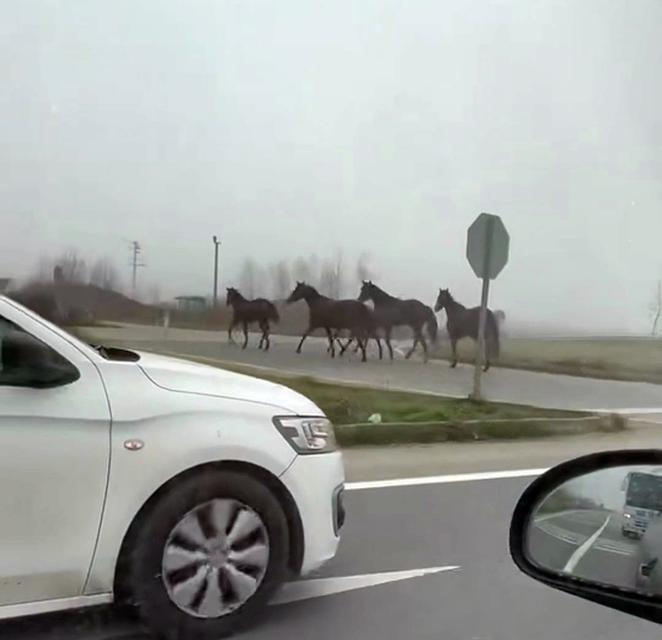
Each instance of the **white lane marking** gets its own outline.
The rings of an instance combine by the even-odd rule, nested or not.
[[[541,524],[538,519],[533,522],[537,528],[547,534],[563,542],[576,546],[585,541],[587,536],[570,532],[562,528],[547,522]],[[597,550],[624,556],[629,556],[633,555],[635,551],[635,547],[631,544],[608,540],[600,540],[595,543],[594,549]]]
[[[445,475],[402,478],[372,481],[349,482],[345,484],[345,489],[349,491],[371,489],[425,485],[476,481],[483,480],[502,479],[537,476],[548,470],[545,468],[537,468],[533,469],[527,469],[466,473]]]
[[[629,408],[623,408],[611,409],[607,408],[589,409],[587,411],[600,414],[620,414],[624,415],[653,414],[658,414],[662,413],[662,408],[656,407],[633,407]]]
[[[572,573],[578,563],[589,550],[606,527],[612,515],[609,515],[601,526],[582,544],[571,555],[563,569],[563,572]]]
[[[549,523],[541,524],[535,523],[535,525],[538,529],[551,536],[565,542],[575,545],[579,545],[581,541],[585,540],[587,536],[581,536],[565,530],[555,525]]]
[[[576,512],[579,510],[566,510],[535,517],[534,520],[535,524],[551,519],[565,515],[571,514]]]
[[[283,604],[313,598],[321,597],[374,586],[420,577],[427,575],[461,569],[458,565],[424,568],[411,570],[384,572],[369,574],[304,580],[286,583],[271,602],[270,604]]]

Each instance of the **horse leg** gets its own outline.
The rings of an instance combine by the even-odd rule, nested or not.
[[[419,341],[421,342],[423,349],[424,355],[423,359],[424,363],[428,363],[428,346],[422,331],[420,331],[419,336]]]
[[[392,329],[393,328],[389,327],[385,329],[385,339],[389,352],[390,359],[392,362],[394,357],[393,355],[393,351],[391,343],[391,337]]]
[[[238,324],[234,321],[232,321],[229,326],[228,331],[228,339],[229,343],[234,344],[235,344],[232,334],[233,328]]]
[[[309,327],[304,333],[296,350],[296,353],[301,353],[302,346],[305,340],[314,328],[310,327]]]
[[[335,340],[339,341],[338,332],[336,332],[335,336]],[[330,351],[330,346],[327,346],[326,352],[329,353]]]
[[[419,341],[419,337],[420,333],[418,330],[415,334],[415,336],[413,344],[411,348],[407,353],[405,356],[406,359],[409,359],[414,352]]]
[[[246,349],[248,341],[248,323],[244,321],[242,324],[243,325],[244,341],[242,347],[242,349]]]
[[[450,340],[452,353],[452,358],[450,366],[451,368],[455,368],[457,365],[458,360],[457,357],[457,338],[450,336]]]
[[[265,321],[265,338],[266,344],[265,351],[268,351],[270,348],[270,326],[268,321],[269,320]]]
[[[361,337],[357,337],[357,341],[360,347],[362,354],[361,360],[362,362],[366,362],[367,361],[366,352],[366,347],[369,339],[367,333],[365,336]]]
[[[382,360],[383,358],[383,352],[381,342],[379,337],[375,334],[374,338],[377,344],[379,356],[379,359]]]
[[[338,339],[338,343],[340,347],[340,351],[339,355],[342,356],[345,352],[354,339],[351,336],[346,342],[343,346],[342,342]]]
[[[260,328],[262,332],[262,336],[260,340],[260,347],[264,347],[265,352],[269,349],[269,326],[268,321],[264,320],[260,322]]]
[[[334,335],[331,330],[331,329],[327,327],[326,330],[329,343],[329,348],[331,355],[332,358],[335,358],[335,342]]]

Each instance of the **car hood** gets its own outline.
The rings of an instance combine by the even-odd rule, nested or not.
[[[141,356],[138,365],[153,383],[164,389],[179,392],[208,395],[270,405],[280,411],[284,410],[297,415],[323,415],[322,411],[308,398],[284,386],[246,375],[181,359],[143,352],[136,352]]]

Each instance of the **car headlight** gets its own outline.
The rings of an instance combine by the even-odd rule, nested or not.
[[[632,517],[631,514],[627,513],[624,513],[623,516],[625,519],[630,519]]]
[[[336,450],[336,442],[332,424],[328,419],[321,417],[276,416],[272,420],[279,431],[298,454],[324,453]]]

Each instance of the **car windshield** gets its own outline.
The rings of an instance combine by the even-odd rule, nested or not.
[[[626,497],[626,505],[641,508],[662,511],[662,477],[650,474],[640,473],[632,473],[629,479]]]
[[[164,637],[168,640],[215,639],[246,628],[246,638],[467,638],[652,640],[660,629],[531,586],[508,557],[508,528],[517,498],[542,471],[576,456],[604,450],[659,448],[662,419],[662,8],[661,0],[325,0],[1,0],[0,5],[0,348],[9,325],[28,335],[9,350],[20,366],[10,385],[0,379],[0,637],[22,640]],[[658,477],[637,474],[611,504],[597,490],[586,499],[558,491],[534,534],[551,543],[554,567],[582,561],[630,576],[645,525],[623,507],[662,510]],[[616,513],[606,528],[611,544],[590,546],[605,511]],[[123,601],[131,603],[142,623],[123,618]],[[59,371],[43,356],[46,348],[62,357]]]

